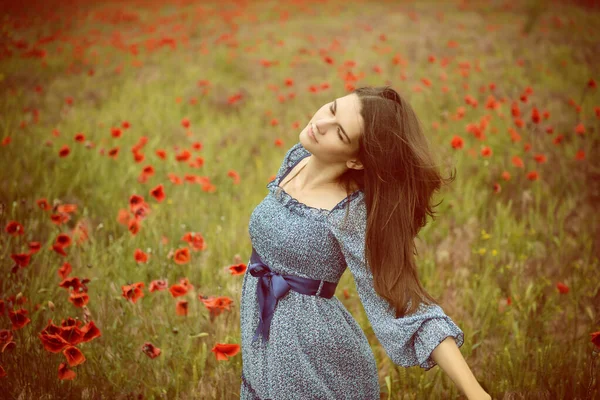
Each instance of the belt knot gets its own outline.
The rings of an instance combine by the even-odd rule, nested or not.
[[[257,295],[259,306],[259,315],[260,321],[253,339],[253,344],[258,338],[259,334],[262,334],[264,340],[269,341],[270,326],[278,300],[287,294],[291,288],[285,278],[278,273],[273,271],[265,264],[259,261],[251,264],[248,268],[251,275],[258,278],[257,287]]]

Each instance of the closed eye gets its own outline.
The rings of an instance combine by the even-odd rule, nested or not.
[[[333,107],[333,103],[331,103],[330,108],[329,108],[331,113],[335,116],[335,113]],[[342,141],[343,143],[344,141],[340,133],[340,129],[339,126],[337,130],[338,136]]]

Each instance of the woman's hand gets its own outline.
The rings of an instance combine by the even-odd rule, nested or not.
[[[482,391],[476,394],[468,396],[468,400],[491,400],[492,398],[488,393],[483,390]]]

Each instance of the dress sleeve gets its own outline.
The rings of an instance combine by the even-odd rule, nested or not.
[[[363,196],[353,202],[347,220],[343,227],[339,224],[330,224],[332,232],[339,244],[347,265],[353,276],[358,294],[366,314],[375,334],[389,357],[395,364],[404,367],[419,366],[426,371],[438,364],[431,357],[431,352],[447,337],[453,337],[459,349],[464,342],[464,333],[444,312],[440,306],[421,304],[417,312],[412,315],[401,318],[396,318],[393,308],[387,300],[382,297],[375,291],[372,272],[365,261],[363,253],[365,242],[366,222],[367,213]]]
[[[292,166],[297,160],[309,154],[311,154],[302,146],[301,142],[297,142],[287,151],[283,158],[283,160],[276,175],[275,181],[283,175],[284,175],[288,168]],[[268,186],[274,181],[271,181],[266,185]]]

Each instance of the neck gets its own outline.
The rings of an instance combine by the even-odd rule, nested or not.
[[[329,187],[340,187],[339,178],[345,171],[345,168],[338,166],[327,165],[319,164],[317,160],[312,156],[309,156],[308,159],[302,169],[306,169],[301,178],[297,183],[300,190],[317,190]]]

